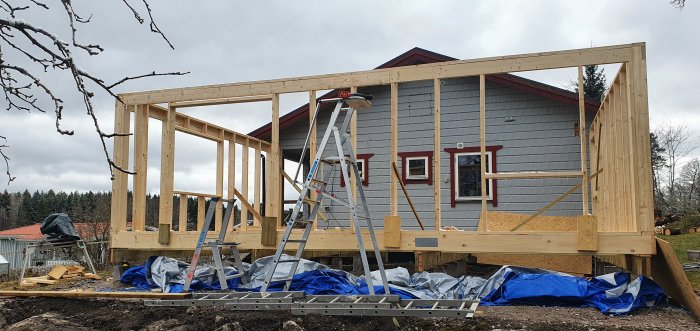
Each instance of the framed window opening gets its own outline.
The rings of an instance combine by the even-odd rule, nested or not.
[[[367,153],[363,154],[356,154],[356,158],[358,169],[360,173],[360,177],[363,185],[365,187],[369,185],[369,159],[375,154],[371,153]],[[344,178],[340,174],[340,186],[345,188],[345,183]]]
[[[401,173],[403,184],[424,184],[433,185],[433,151],[419,151],[417,152],[401,152],[396,154],[401,158]]]
[[[480,147],[467,147],[463,148],[447,148],[444,150],[450,154],[450,177],[451,207],[455,207],[457,203],[473,202],[481,200],[481,158]],[[486,152],[487,172],[492,173],[496,173],[497,157],[497,151],[503,148],[500,144],[496,146],[486,146]],[[487,200],[490,201],[493,207],[497,207],[498,202],[497,197],[497,181],[494,179],[487,179]]]

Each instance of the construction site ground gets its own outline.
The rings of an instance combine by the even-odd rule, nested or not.
[[[533,330],[677,330],[700,330],[700,323],[687,311],[676,306],[669,306],[639,310],[627,316],[608,316],[593,308],[535,307],[531,306],[479,307],[473,319],[441,318],[402,318],[322,316],[318,315],[297,316],[277,311],[233,311],[218,307],[145,307],[142,300],[130,299],[0,298],[0,330],[148,330],[302,330],[403,330],[491,330],[495,329],[514,330],[522,329]],[[80,291],[95,291],[124,287],[119,282],[108,278],[102,280],[79,279],[60,284],[31,288],[37,290]],[[2,290],[20,290],[15,281],[0,284]]]

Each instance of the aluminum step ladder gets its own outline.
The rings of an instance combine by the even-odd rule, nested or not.
[[[285,281],[283,291],[288,291],[311,232],[323,198],[328,198],[348,208],[354,228],[364,269],[365,280],[370,294],[375,294],[371,273],[364,244],[359,220],[363,220],[369,233],[384,290],[386,294],[390,293],[381,255],[368,210],[364,193],[358,169],[355,155],[347,131],[355,109],[369,108],[371,97],[357,93],[352,94],[342,90],[338,98],[319,100],[310,128],[314,126],[323,103],[335,103],[335,107],[331,115],[330,120],[307,175],[304,181],[293,212],[287,222],[285,231],[271,264],[267,268],[264,282],[261,288],[261,292],[267,292],[269,286],[275,282]],[[345,188],[347,200],[341,199],[331,192],[326,190],[333,171],[338,165],[340,169],[340,174],[346,183]],[[281,278],[275,278],[275,272],[281,263],[291,265],[289,273]],[[309,129],[295,177],[295,182],[302,166],[311,133]],[[297,244],[296,252],[292,258],[281,258],[288,244]],[[335,156],[323,158],[324,152],[331,138],[333,138]],[[297,224],[305,225],[301,237],[292,238],[293,230]],[[352,194],[352,185],[356,185],[359,205],[363,212],[364,216],[358,216],[358,206]],[[345,116],[340,128],[336,124],[342,112]],[[308,204],[310,211],[307,216],[303,215],[304,204]],[[319,176],[320,164],[326,165],[323,175]],[[312,191],[316,193],[316,199],[310,199],[306,196]],[[354,175],[354,180],[350,181],[349,167]],[[347,152],[343,149],[344,144],[349,147]]]
[[[187,274],[183,288],[185,292],[189,291],[197,266],[199,262],[202,249],[206,247],[211,249],[214,263],[213,271],[210,268],[210,273],[202,276],[218,276],[220,284],[222,290],[228,289],[227,280],[235,278],[241,278],[242,284],[247,282],[244,269],[238,248],[237,247],[239,243],[233,242],[225,242],[225,237],[229,222],[233,209],[235,199],[222,199],[218,197],[213,197],[210,201],[198,241]],[[225,209],[219,234],[215,240],[207,241],[207,236],[219,201],[226,203]],[[237,273],[232,275],[226,275],[224,270],[221,249],[225,247],[230,247],[231,251],[231,256],[234,261]]]

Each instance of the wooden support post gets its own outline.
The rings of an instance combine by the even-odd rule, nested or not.
[[[392,81],[390,95],[391,95],[390,106],[390,154],[389,171],[391,172],[391,166],[397,162],[398,144],[398,83]],[[390,185],[389,189],[390,193],[390,215],[394,216],[398,215],[397,192],[397,182],[395,176],[390,176]]]
[[[586,121],[586,117],[585,100],[583,82],[583,66],[578,66],[578,79],[579,101],[579,126],[581,167],[582,193],[582,203],[583,215],[589,215],[588,181],[587,150],[587,137],[586,130],[587,126]]]
[[[136,106],[135,114],[134,135],[134,179],[132,201],[132,222],[134,231],[145,231],[147,183],[148,162],[148,122],[149,124],[148,106],[144,105]]]
[[[309,149],[309,169],[311,168],[312,164],[317,152],[317,126],[315,123],[312,125],[313,118],[317,110],[316,96],[316,92],[316,90],[309,91],[309,124],[310,128]],[[310,200],[315,201],[317,197],[315,190],[311,190],[310,195]],[[313,226],[314,231],[317,227],[316,219],[314,219]],[[295,177],[293,180],[297,180]]]
[[[598,251],[598,228],[596,219],[592,216],[588,215],[582,215],[577,217],[577,250],[582,251]]]
[[[632,59],[629,64],[629,80],[631,84],[631,91],[632,99],[628,100],[632,107],[631,127],[635,128],[633,134],[634,148],[630,148],[630,153],[635,153],[630,158],[637,169],[636,176],[632,177],[637,181],[637,189],[630,194],[635,196],[634,200],[637,213],[634,224],[636,229],[643,231],[653,231],[654,227],[653,214],[653,205],[650,158],[649,113],[648,109],[647,86],[646,51],[644,44],[635,44],[632,50]]]
[[[401,234],[400,230],[401,226],[401,218],[397,215],[388,215],[384,217],[384,246],[388,248],[395,248],[400,247],[401,241]]]
[[[175,124],[176,112],[175,108],[169,107],[166,119],[162,124],[161,168],[160,185],[159,218],[159,243],[164,244],[169,244],[169,233],[171,229],[173,214],[173,193],[174,171],[175,135]]]
[[[255,146],[254,153],[254,188],[253,192],[254,196],[253,198],[254,204],[253,206],[256,212],[260,213],[261,181],[261,160],[260,156],[261,152],[261,146],[260,142],[256,142],[254,146]],[[254,225],[260,225],[260,221],[254,219]]]
[[[485,111],[486,105],[485,100],[486,96],[485,81],[485,75],[481,74],[480,77],[480,161],[481,167],[480,171],[481,175],[481,210],[482,219],[484,223],[483,230],[488,231],[488,224],[487,189],[486,191],[487,185],[486,171],[487,163],[485,162],[486,158],[486,116]]]
[[[128,175],[115,169],[114,170],[114,179],[112,182],[111,222],[111,231],[114,233],[126,229],[127,211]],[[129,151],[129,136],[116,136],[114,139],[114,153],[113,159],[114,163],[124,169],[128,169]],[[115,117],[114,132],[121,133],[128,133],[130,130],[130,113],[124,104],[117,100],[115,107]]]
[[[235,180],[236,170],[235,172],[236,149],[236,137],[234,134],[228,144],[229,149],[228,156],[227,194],[227,197],[229,200],[234,199]],[[230,223],[229,223],[232,229],[235,224],[235,214],[232,209],[232,211]],[[230,229],[226,229],[227,233]]]
[[[179,197],[179,219],[178,217],[179,232],[183,232],[187,230],[187,223],[188,217],[187,212],[188,208],[188,195],[186,194],[180,194]]]
[[[246,138],[245,140],[241,141],[242,149],[242,176],[241,191],[240,189],[241,196],[239,197],[241,204],[241,226],[244,231],[247,230],[248,220],[248,197],[249,185],[248,181],[249,173],[249,156],[250,152],[249,147],[249,139]],[[271,193],[269,197],[270,200],[273,196]],[[269,189],[270,191],[273,189]]]
[[[206,209],[206,202],[205,197],[201,196],[198,196],[197,199],[198,206],[197,209],[197,226],[196,230],[201,231],[204,224]]]
[[[441,109],[441,81],[437,77],[434,81],[434,91],[433,95],[434,103],[434,140],[433,163],[433,183],[435,228],[436,230],[441,228],[441,115],[440,117]]]
[[[271,188],[274,193],[272,196],[273,201],[272,205],[273,209],[272,217],[277,217],[278,221],[282,219],[283,198],[282,183],[280,180],[281,158],[280,152],[279,117],[280,108],[279,107],[279,94],[275,93],[272,97],[271,142],[271,151],[270,156],[272,160],[271,164],[272,168],[268,176],[271,183]]]
[[[277,234],[277,226],[276,222],[277,218],[275,217],[262,217],[261,228],[261,244],[265,246],[276,246],[277,244],[276,238]]]
[[[216,172],[216,195],[223,198],[223,185],[224,155],[224,140],[217,142],[217,149]],[[215,231],[220,231],[222,223],[223,205],[223,201],[219,200],[217,203],[215,213]]]

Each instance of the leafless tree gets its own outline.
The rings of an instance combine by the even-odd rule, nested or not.
[[[682,159],[686,158],[693,153],[697,146],[691,139],[691,132],[686,125],[675,125],[669,122],[664,122],[655,130],[655,134],[658,140],[659,145],[664,149],[663,155],[666,160],[666,167],[665,176],[662,175],[667,194],[667,202],[671,208],[677,208],[677,182],[678,168]]]
[[[93,73],[83,70],[74,54],[84,52],[92,56],[100,55],[104,50],[99,44],[83,43],[78,38],[78,27],[91,21],[91,16],[82,16],[77,13],[71,0],[60,0],[60,5],[50,7],[44,0],[0,0],[0,11],[5,13],[0,18],[0,85],[3,89],[5,109],[9,111],[44,112],[50,109],[55,113],[55,128],[61,135],[73,135],[73,131],[62,128],[61,124],[64,108],[62,96],[56,94],[52,86],[47,85],[40,77],[46,73],[67,72],[72,76],[76,91],[81,96],[87,115],[91,118],[102,145],[112,178],[114,178],[114,170],[130,173],[114,163],[107,149],[106,140],[114,137],[131,135],[129,132],[108,132],[101,129],[92,101],[96,90],[105,92],[117,98],[113,90],[117,86],[131,80],[155,76],[187,74],[182,72],[158,73],[154,72],[132,76],[128,76],[113,83],[106,82]],[[28,21],[22,15],[31,10],[40,10],[52,15],[65,15],[67,24],[70,28],[70,41],[62,40],[57,33],[50,31]],[[157,34],[172,48],[174,47],[155,22],[148,0],[121,0],[139,24],[147,22],[151,31]],[[6,137],[0,136],[2,140],[0,147],[0,155],[4,161],[9,184],[13,179],[6,150],[8,146]]]
[[[684,8],[685,2],[685,0],[671,0],[671,2],[669,2],[680,9]]]
[[[700,205],[700,161],[698,158],[694,158],[683,166],[679,176],[680,185],[678,189],[681,202],[680,205],[684,214],[697,213]]]

